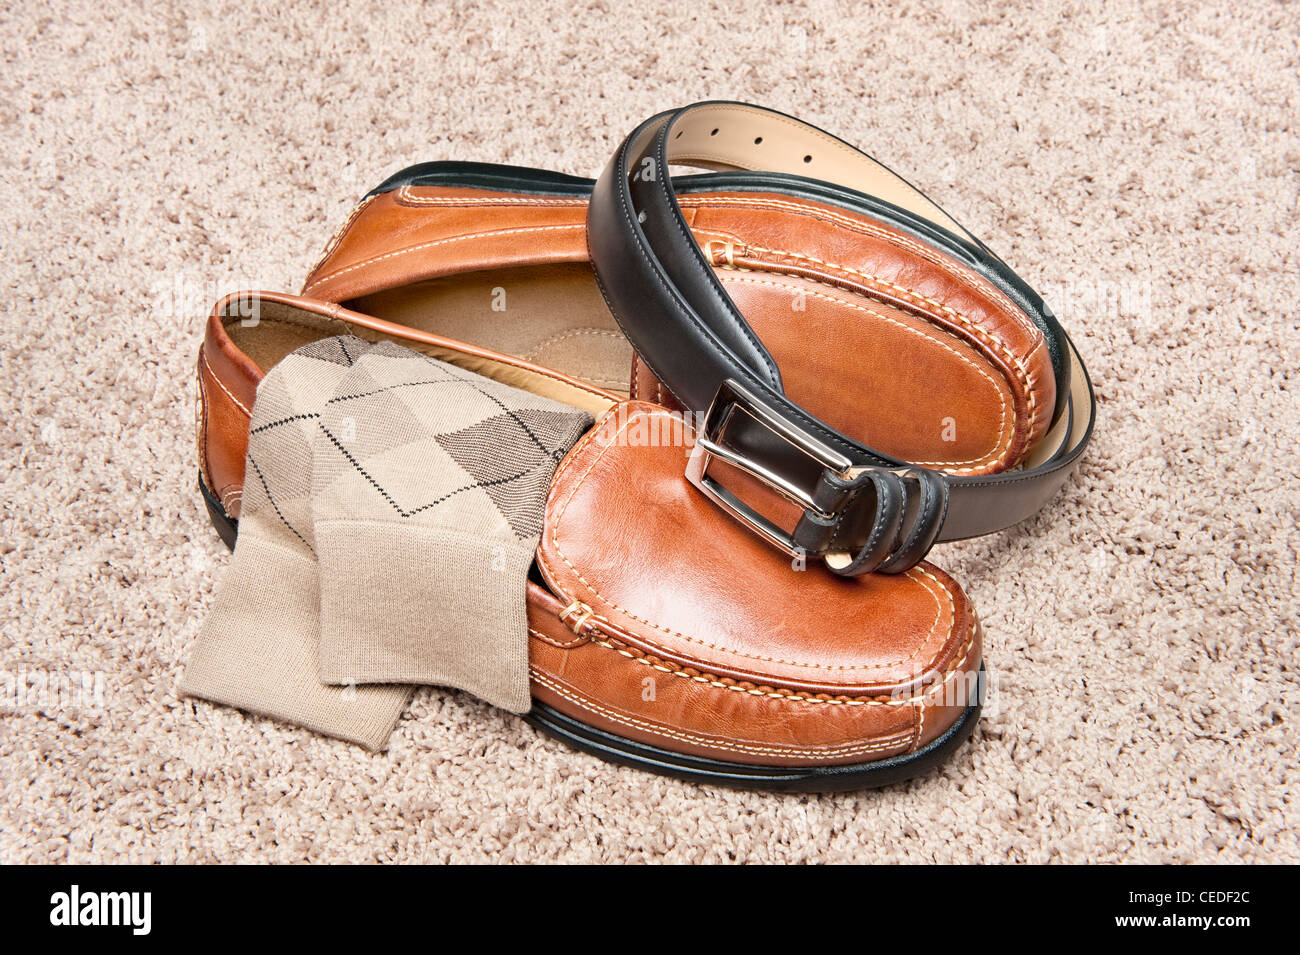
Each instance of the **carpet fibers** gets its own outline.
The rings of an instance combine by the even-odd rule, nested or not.
[[[0,373],[0,861],[1283,861],[1300,862],[1297,651],[1297,364],[1300,4],[1256,2],[930,4],[809,2],[766,5],[576,2],[249,6],[184,0],[169,4],[9,3],[0,14]],[[193,362],[210,301],[231,288],[294,289],[357,197],[402,165],[437,158],[480,159],[595,174],[620,136],[650,112],[702,98],[750,99],[811,119],[904,170],[1045,293],[1091,366],[1100,399],[1099,433],[1076,481],[1043,516],[1002,535],[938,549],[933,559],[963,583],[983,617],[994,693],[973,739],[935,776],[878,792],[807,798],[715,790],[616,768],[541,737],[517,719],[457,693],[422,688],[383,755],[176,695],[180,670],[229,558],[209,527],[195,488]]]

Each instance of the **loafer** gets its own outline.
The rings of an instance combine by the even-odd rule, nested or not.
[[[200,488],[214,524],[229,545],[235,541],[250,413],[262,375],[292,350],[313,340],[347,332],[370,341],[388,340],[592,412],[597,423],[561,462],[548,493],[542,538],[527,593],[533,725],[579,749],[630,766],[707,783],[800,791],[864,788],[908,779],[944,761],[974,729],[982,702],[981,630],[971,603],[950,576],[927,562],[900,574],[844,578],[816,565],[803,566],[754,537],[683,480],[684,452],[693,439],[690,421],[660,404],[640,400],[531,360],[319,301],[265,292],[221,300],[209,317],[198,361]]]
[[[692,234],[724,287],[779,368],[784,391],[794,403],[853,439],[897,458],[956,475],[996,474],[1021,465],[1059,417],[1066,397],[1056,386],[1066,339],[1055,321],[1032,319],[980,270],[921,241],[883,218],[869,197],[792,185],[791,179],[750,172],[674,177],[674,188]],[[302,294],[422,331],[524,358],[613,392],[680,409],[670,390],[638,358],[607,306],[593,272],[585,230],[594,181],[547,171],[482,163],[432,162],[402,170],[368,193],[335,235],[305,281]]]

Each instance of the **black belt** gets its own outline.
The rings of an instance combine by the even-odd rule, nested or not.
[[[1091,437],[1096,402],[1082,361],[1043,301],[998,258],[919,191],[872,158],[819,129],[775,111],[739,103],[707,102],[655,115],[631,133],[598,179],[587,214],[590,258],[610,309],[645,363],[686,408],[704,416],[686,474],[697,487],[764,538],[789,551],[822,557],[838,574],[899,573],[917,564],[934,543],[994,533],[1033,515],[1048,502],[1071,474]],[[975,269],[999,287],[1040,326],[1054,331],[1058,400],[1052,424],[1020,470],[989,476],[956,476],[906,463],[852,440],[810,415],[786,397],[777,365],[721,285],[684,219],[667,169],[674,162],[719,169],[764,170],[763,182],[781,181],[794,193],[844,197]],[[749,473],[803,509],[793,529],[776,525],[709,475],[714,458]]]

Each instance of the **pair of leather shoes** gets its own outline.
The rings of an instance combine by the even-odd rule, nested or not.
[[[296,347],[337,333],[394,342],[594,413],[597,424],[561,463],[552,482],[528,602],[534,725],[602,758],[702,781],[777,789],[823,790],[877,786],[913,776],[947,758],[974,729],[982,700],[982,632],[972,605],[950,576],[921,559],[934,541],[994,530],[1040,507],[1076,462],[1091,429],[1091,392],[1071,345],[1042,303],[1007,267],[910,186],[841,141],[767,109],[715,102],[659,115],[629,136],[599,182],[538,170],[478,163],[427,163],[398,172],[363,199],[306,279],[302,297],[271,293],[222,299],[210,314],[198,362],[200,483],[211,517],[229,545],[237,532],[249,416],[261,376]],[[679,161],[719,171],[670,179],[656,173]]]

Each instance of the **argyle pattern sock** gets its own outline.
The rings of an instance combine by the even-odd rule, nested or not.
[[[319,573],[313,532],[311,494],[314,445],[321,411],[355,360],[371,346],[355,338],[334,338],[308,344],[276,364],[259,386],[252,416],[238,539],[227,574],[197,640],[179,688],[180,692],[289,722],[375,749],[382,748],[410,697],[411,687],[372,685],[326,686],[319,676]]]
[[[588,413],[500,383],[390,343],[378,343],[358,357],[323,408],[315,436],[311,513],[319,565],[321,619],[320,676],[330,683],[426,683],[459,688],[514,713],[530,708],[526,582],[540,536],[546,495],[557,463],[594,421]]]

